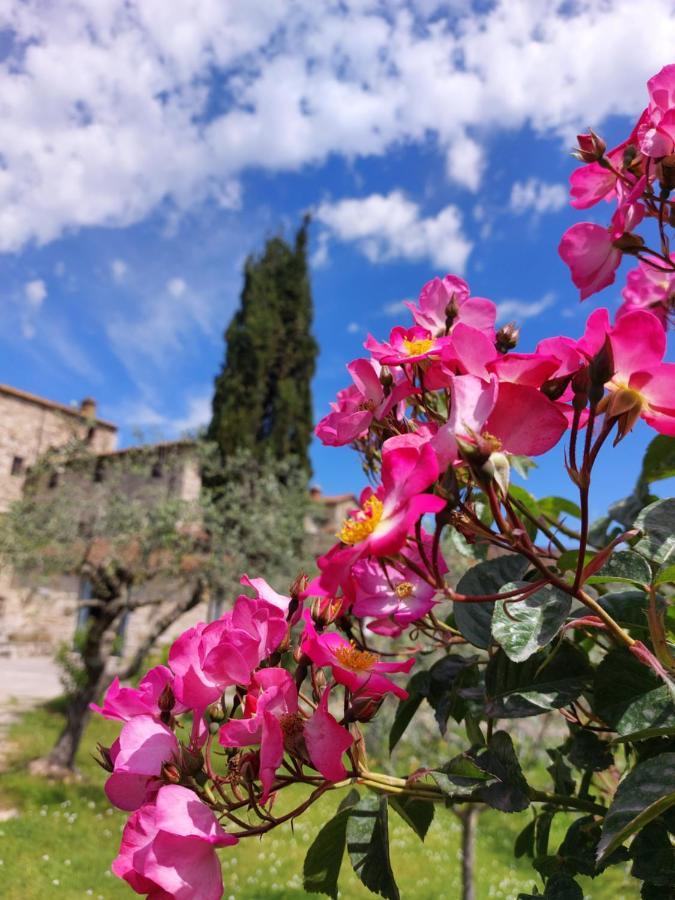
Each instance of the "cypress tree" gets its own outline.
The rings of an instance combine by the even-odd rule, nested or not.
[[[217,443],[224,460],[240,449],[249,449],[261,460],[268,456],[281,460],[294,457],[301,468],[310,474],[309,451],[313,423],[311,385],[318,347],[311,333],[313,309],[307,262],[307,238],[309,217],[305,217],[292,246],[278,236],[268,241],[261,257],[249,257],[245,265],[241,305],[225,332],[226,356],[222,370],[215,381],[212,418],[207,437]]]

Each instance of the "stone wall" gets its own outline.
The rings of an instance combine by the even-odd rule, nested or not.
[[[27,470],[49,449],[61,447],[74,438],[86,440],[94,453],[110,452],[115,447],[117,430],[114,425],[97,419],[88,413],[96,411],[92,401],[80,411],[4,386],[0,385],[0,513],[21,496]]]

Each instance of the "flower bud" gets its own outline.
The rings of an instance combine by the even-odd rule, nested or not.
[[[588,402],[590,387],[590,379],[588,367],[585,367],[573,375],[571,383],[574,392],[573,403],[574,409],[579,411],[584,410]]]
[[[504,354],[514,349],[517,345],[520,333],[520,329],[516,327],[515,323],[511,322],[503,326],[497,331],[495,344],[497,351]]]
[[[639,235],[633,234],[629,232],[624,232],[619,238],[615,239],[612,243],[615,248],[628,255],[636,255],[642,250],[645,245],[644,239]]]
[[[593,358],[588,367],[589,381],[590,381],[588,393],[590,402],[594,407],[601,400],[604,394],[604,386],[612,377],[614,373],[614,365],[613,354],[610,339],[606,337],[603,346]]]
[[[107,772],[112,773],[114,769],[114,765],[110,753],[110,748],[106,747],[99,742],[97,745],[97,750],[100,756],[100,758],[93,756],[94,760]]]
[[[383,702],[384,695],[376,696],[357,696],[353,697],[347,712],[347,721],[359,722],[366,723],[372,720],[379,710]]]
[[[445,308],[445,324],[446,332],[449,332],[453,325],[459,313],[459,310],[454,293]]]
[[[175,696],[171,685],[168,682],[164,687],[158,699],[158,706],[161,712],[166,712],[170,713],[174,707],[175,703]]]
[[[553,401],[557,400],[563,395],[571,380],[572,376],[570,375],[564,375],[547,380],[541,387],[541,392],[551,400]]]
[[[315,624],[323,629],[329,625],[333,624],[340,615],[342,607],[342,599],[331,597],[315,597],[310,608],[312,618]]]
[[[659,179],[662,190],[665,194],[664,200],[671,191],[675,189],[675,153],[663,158],[659,165]]]
[[[588,134],[582,134],[577,136],[578,146],[573,152],[573,156],[579,160],[588,163],[599,161],[604,155],[606,148],[606,143],[589,128]]]
[[[385,394],[388,394],[393,386],[394,380],[388,367],[386,366],[382,366],[379,377],[380,382],[384,390]]]
[[[181,780],[181,774],[177,766],[173,763],[165,762],[162,767],[161,774],[165,782],[172,784],[178,784]]]
[[[494,481],[504,497],[508,494],[510,475],[510,464],[505,454],[500,452],[496,452],[491,454],[487,461],[480,468],[480,474],[484,480],[490,481]]]
[[[206,712],[208,719],[213,722],[219,723],[224,721],[227,717],[221,701],[217,701],[207,706]]]
[[[289,595],[294,599],[299,599],[304,593],[309,583],[309,578],[306,573],[301,571],[296,577],[289,587]]]

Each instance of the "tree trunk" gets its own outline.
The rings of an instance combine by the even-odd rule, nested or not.
[[[81,655],[82,661],[81,684],[67,696],[66,723],[54,747],[47,758],[47,765],[51,767],[72,770],[83,733],[91,714],[89,704],[95,701],[106,688],[112,679],[108,671],[108,664],[111,656],[116,629],[126,604],[120,601],[121,589],[113,594],[92,598],[104,601],[97,608],[97,614],[88,627]]]
[[[91,716],[90,703],[95,702],[106,689],[112,679],[104,671],[96,682],[89,682],[69,697],[66,713],[66,723],[55,745],[49,754],[47,760],[49,766],[61,769],[73,769],[76,757],[84,731]]]
[[[97,701],[107,689],[113,678],[109,665],[116,628],[125,607],[117,597],[101,606],[100,616],[92,623],[88,631],[83,651],[84,681],[81,687],[69,696],[65,725],[54,747],[47,758],[47,765],[55,768],[72,770],[83,734],[91,715],[90,704]],[[133,658],[120,675],[122,679],[133,678],[140,670],[144,660],[156,641],[179,616],[191,609],[208,596],[206,580],[200,578],[195,588],[188,597],[177,602],[162,616],[158,619]]]
[[[461,813],[457,813],[461,823],[462,831],[462,857],[461,864],[462,886],[461,900],[475,900],[474,872],[476,827],[479,810],[470,803]]]

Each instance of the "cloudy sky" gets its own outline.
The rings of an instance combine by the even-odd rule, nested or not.
[[[138,435],[171,437],[208,420],[212,382],[223,355],[222,333],[238,302],[243,258],[276,232],[291,236],[304,211],[312,211],[312,274],[321,357],[314,390],[317,416],[345,382],[345,363],[359,354],[368,330],[382,337],[404,317],[401,306],[434,274],[464,274],[475,293],[496,300],[502,320],[516,319],[523,327],[522,350],[554,331],[577,336],[593,303],[581,308],[556,250],[560,234],[580,216],[568,208],[566,186],[575,131],[592,124],[611,141],[621,139],[646,102],[646,79],[675,56],[674,0],[477,0],[440,3],[433,0],[171,0],[0,0],[0,296],[5,326],[0,332],[0,381],[68,403],[93,393],[101,414],[120,423],[123,443]],[[359,467],[347,451],[314,450],[316,478],[329,492],[359,487]],[[647,433],[639,433],[615,452],[613,465],[630,480]],[[617,307],[617,292],[609,288],[594,303]],[[550,487],[551,464],[536,475],[535,484]],[[583,217],[603,222],[605,207]],[[625,492],[614,480],[606,499]]]

